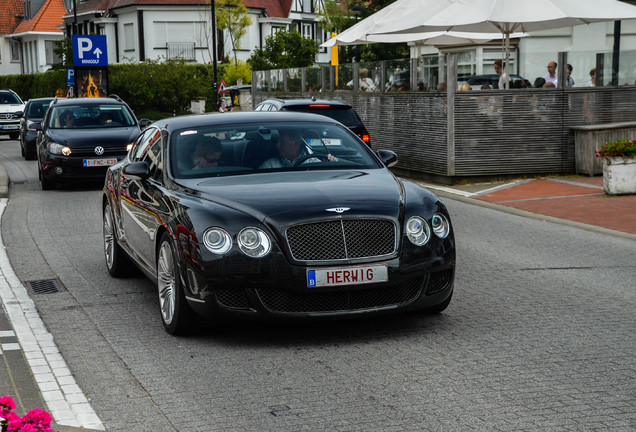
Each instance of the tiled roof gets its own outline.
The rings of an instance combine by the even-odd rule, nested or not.
[[[112,0],[89,0],[87,1],[76,1],[77,11],[78,14],[81,14],[94,11],[106,11],[114,1]],[[74,15],[72,9],[69,11],[70,15]],[[69,14],[67,12],[67,17]]]
[[[0,34],[11,34],[22,18],[23,12],[23,0],[4,0],[2,5],[0,8]]]
[[[109,8],[113,9],[126,6],[139,5],[199,5],[210,4],[209,0],[90,0],[82,3],[78,6],[78,13],[94,10],[105,10],[106,6],[100,8],[89,6],[93,9],[84,8],[90,4],[101,3],[106,3],[110,2]],[[268,17],[275,17],[288,18],[293,0],[243,0],[243,4],[249,8],[255,8],[264,9]]]
[[[243,4],[247,7],[258,8],[266,9],[265,10],[268,17],[285,18],[289,17],[290,9],[291,11],[292,0],[243,0]]]
[[[15,34],[31,31],[40,32],[62,32],[56,27],[64,22],[62,18],[66,13],[65,8],[62,0],[47,0],[32,19],[27,21],[23,21],[11,32]]]

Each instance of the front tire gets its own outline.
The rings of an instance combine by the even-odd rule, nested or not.
[[[122,249],[117,242],[111,208],[109,203],[104,206],[103,223],[103,229],[104,249],[105,259],[108,271],[112,277],[124,277],[130,268],[130,262],[124,251]]]
[[[39,178],[40,176],[41,188],[43,190],[52,190],[56,188],[56,183],[51,180],[47,179],[44,175],[40,169]]]
[[[173,335],[183,334],[190,328],[192,321],[192,316],[193,312],[187,305],[177,266],[177,257],[175,248],[169,235],[164,232],[161,238],[158,254],[157,263],[157,282],[159,301],[161,319],[166,332]]]

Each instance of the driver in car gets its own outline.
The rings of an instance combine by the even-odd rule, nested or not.
[[[312,157],[306,158],[309,154],[306,147],[303,142],[300,131],[296,130],[285,130],[280,132],[279,140],[276,144],[276,148],[279,156],[271,158],[262,163],[260,169],[266,169],[288,167],[294,167],[296,162],[307,163],[312,163],[323,162],[317,157]],[[331,162],[337,162],[338,158],[328,153],[327,160]]]

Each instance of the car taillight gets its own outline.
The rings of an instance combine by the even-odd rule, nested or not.
[[[367,133],[363,133],[365,134],[361,134],[360,137],[361,138],[363,142],[368,143],[370,142],[370,135]]]
[[[309,107],[330,107],[330,105],[326,104],[310,104]]]

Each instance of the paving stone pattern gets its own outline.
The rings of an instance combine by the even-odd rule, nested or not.
[[[12,263],[21,281],[58,277],[69,292],[32,297],[74,376],[108,431],[275,431],[286,430],[379,431],[430,430],[571,431],[594,430],[629,431],[636,430],[636,335],[633,316],[636,309],[634,257],[636,242],[482,208],[456,201],[448,200],[459,246],[456,294],[446,313],[433,317],[413,315],[317,322],[221,322],[181,339],[164,334],[159,321],[154,286],[141,276],[112,280],[103,265],[99,190],[90,187],[39,193],[33,171],[16,161],[14,170],[22,169],[29,182],[12,186],[10,201],[2,221],[2,235]]]

